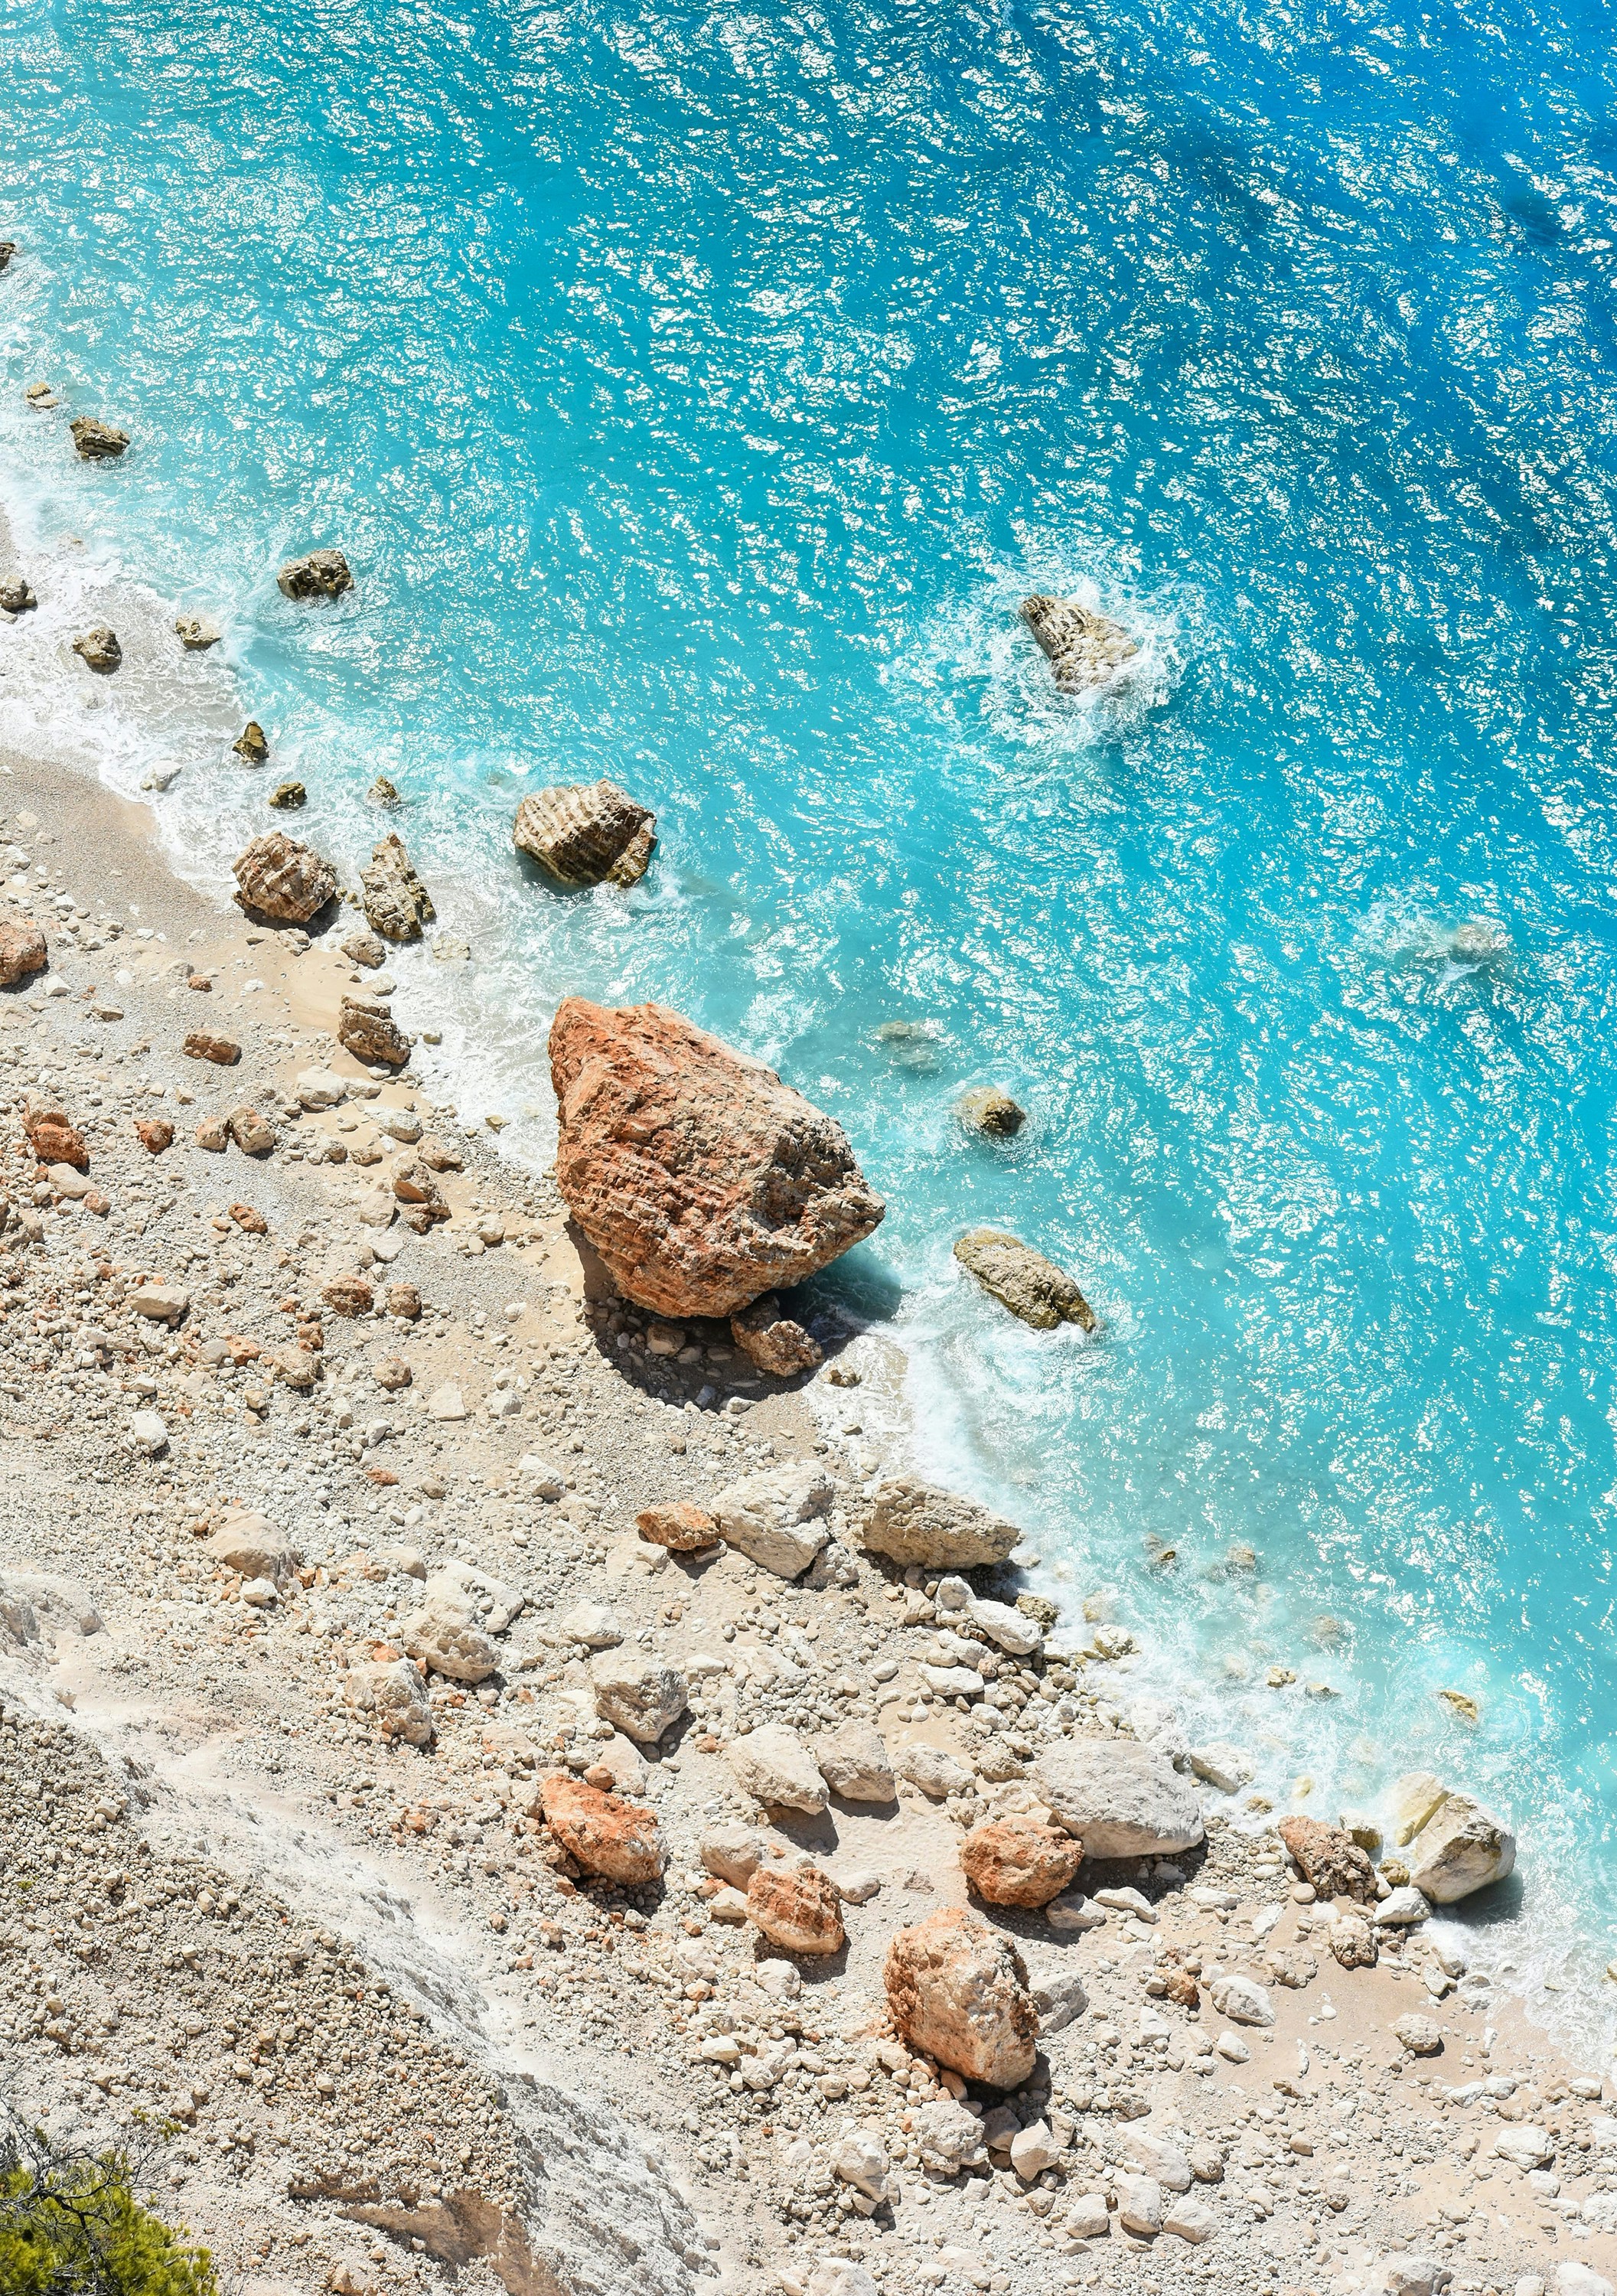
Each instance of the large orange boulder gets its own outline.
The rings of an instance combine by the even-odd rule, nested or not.
[[[562,1773],[546,1775],[539,1783],[538,1796],[550,1833],[586,1871],[620,1883],[639,1884],[657,1880],[664,1870],[665,1859],[656,1817],[652,1810]]]
[[[1029,1908],[1043,1907],[1070,1885],[1082,1863],[1083,1845],[1071,1836],[1021,1816],[980,1824],[967,1834],[961,1849],[961,1865],[973,1889],[988,1903]]]
[[[768,1940],[786,1951],[802,1955],[828,1955],[840,1951],[845,1941],[839,1891],[828,1874],[812,1865],[792,1870],[760,1866],[751,1875],[747,1887],[747,1915]]]
[[[866,1184],[843,1131],[761,1064],[738,1054],[668,1008],[652,1004],[612,1009],[570,996],[558,1009],[549,1038],[553,1081],[559,1103],[558,1185],[570,1210],[627,1298],[667,1316],[728,1316],[769,1291],[799,1283],[874,1231],[886,1207]]]
[[[948,1907],[894,1934],[883,1968],[886,1992],[897,2030],[908,2046],[971,2080],[1005,2089],[1019,2087],[1034,2070],[1039,2020],[1024,1964],[1012,1941],[968,1910]]]

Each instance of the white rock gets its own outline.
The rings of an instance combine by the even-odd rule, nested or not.
[[[701,1838],[699,1851],[705,1870],[722,1881],[743,1890],[764,1859],[766,1847],[763,1836],[752,1828],[735,1822],[710,1828]]]
[[[440,1563],[425,1579],[423,1602],[435,1606],[441,1616],[478,1627],[489,1635],[503,1635],[525,1607],[524,1596],[505,1583],[456,1557]]]
[[[1088,1999],[1079,1971],[1063,1956],[1038,1956],[1030,1953],[1024,1957],[1029,1972],[1029,1988],[1039,2016],[1039,2038],[1048,2038],[1070,2027],[1088,2008]]]
[[[851,1720],[814,1740],[814,1753],[827,1786],[841,1799],[857,1803],[890,1804],[897,1800],[898,1788],[885,1742],[874,1726],[866,1721]]]
[[[325,1110],[339,1104],[346,1098],[347,1086],[343,1079],[329,1070],[310,1070],[299,1073],[293,1088],[300,1105],[308,1111]]]
[[[1372,2287],[1379,2296],[1438,2296],[1449,2285],[1452,2276],[1448,2267],[1431,2259],[1410,2253],[1399,2253],[1381,2259],[1372,2274]]]
[[[1094,1903],[1111,1910],[1129,1913],[1144,1923],[1153,1924],[1158,1921],[1158,1909],[1137,1889],[1125,1885],[1097,1889],[1094,1894]]]
[[[940,1800],[953,1793],[964,1793],[974,1789],[973,1775],[944,1750],[920,1742],[900,1748],[894,1764],[897,1773],[932,1800]]]
[[[803,2296],[881,2296],[876,2282],[864,2267],[853,2261],[829,2256],[817,2259],[808,2276]]]
[[[1432,2019],[1416,2012],[1408,2012],[1391,2021],[1391,2031],[1415,2055],[1432,2055],[1440,2053],[1442,2046],[1442,2032]]]
[[[559,1501],[564,1495],[566,1487],[564,1476],[552,1464],[537,1455],[529,1453],[523,1456],[518,1464],[518,1471],[524,1480],[524,1488],[529,1494],[546,1501]]]
[[[1580,2260],[1565,2259],[1557,2263],[1555,2287],[1555,2296],[1613,2296],[1613,2284],[1610,2280]]]
[[[785,2001],[798,1998],[802,1991],[802,1974],[792,1962],[772,1958],[757,1963],[752,1972],[754,1981],[772,2000]]]
[[[1450,1904],[1505,1877],[1514,1868],[1516,1841],[1510,1830],[1468,1796],[1450,1794],[1413,1839],[1410,1855],[1411,1885],[1434,1904]]]
[[[168,1440],[168,1431],[160,1415],[153,1411],[138,1411],[133,1415],[130,1424],[131,1438],[137,1448],[148,1456],[156,1456],[167,1447]]]
[[[489,1420],[499,1422],[513,1418],[520,1414],[521,1407],[521,1398],[513,1387],[505,1387],[493,1390],[486,1398],[485,1408]]]
[[[422,1609],[401,1624],[398,1636],[406,1652],[423,1668],[462,1683],[477,1684],[488,1678],[498,1669],[499,1655],[490,1637],[479,1627],[468,1621],[461,1606],[453,1603],[446,1608],[423,1599]]]
[[[882,1885],[880,1874],[870,1869],[859,1868],[850,1869],[832,1869],[831,1877],[843,1902],[857,1905],[866,1903],[878,1894]]]
[[[129,1297],[128,1304],[134,1312],[151,1320],[161,1322],[171,1328],[182,1320],[190,1307],[189,1294],[182,1287],[152,1282],[141,1284]]]
[[[918,1669],[922,1681],[937,1696],[946,1698],[964,1697],[970,1699],[981,1697],[986,1686],[984,1677],[976,1669],[963,1666],[946,1667],[922,1663]]]
[[[887,2193],[891,2165],[886,2148],[874,2136],[863,2129],[849,2128],[833,2144],[829,2164],[834,2176],[879,2202]]]
[[[603,1604],[585,1602],[574,1604],[557,1621],[558,1630],[570,1641],[581,1644],[593,1651],[614,1647],[623,1641],[622,1630],[616,1615]]]
[[[832,1503],[833,1487],[828,1477],[817,1468],[766,1472],[738,1480],[718,1494],[711,1507],[724,1539],[762,1568],[786,1579],[795,1578],[812,1563],[831,1536],[826,1518]]]
[[[1124,2149],[1129,2166],[1155,2179],[1167,2191],[1180,2194],[1190,2190],[1193,2181],[1192,2165],[1185,2150],[1172,2138],[1135,2123],[1127,2128]]]
[[[676,1669],[645,1652],[628,1650],[594,1659],[590,1669],[597,1714],[641,1743],[654,1743],[686,1710],[688,1701],[685,1677]]]
[[[431,1743],[435,1733],[424,1680],[417,1667],[406,1657],[391,1661],[366,1660],[351,1662],[342,1679],[346,1702],[370,1717],[385,1735],[419,1747]]]
[[[1553,2148],[1547,2131],[1543,2127],[1529,2124],[1517,2124],[1506,2127],[1496,2139],[1493,2148],[1495,2154],[1525,2171],[1547,2166],[1553,2158]]]
[[[1088,2240],[1108,2237],[1110,2231],[1110,2217],[1105,2194],[1096,2192],[1078,2194],[1070,2205],[1064,2221],[1064,2228],[1071,2238]]]
[[[462,1390],[456,1382],[450,1382],[440,1385],[428,1397],[426,1408],[428,1416],[440,1423],[463,1422],[468,1415]]]
[[[926,2104],[915,2115],[915,2136],[925,2163],[952,2176],[981,2163],[984,2157],[981,2124],[976,2115],[951,2099],[939,2098]]]
[[[1076,1933],[1104,1926],[1107,1917],[1105,1912],[1082,1892],[1075,1890],[1063,1894],[1050,1901],[1044,1909],[1047,1920],[1057,1933]]]
[[[1143,2238],[1153,2237],[1161,2232],[1163,2220],[1163,2196],[1160,2185],[1152,2177],[1125,2172],[1115,2179],[1119,2222],[1125,2230]]]
[[[1009,1605],[977,1597],[963,1577],[949,1575],[940,1579],[934,1600],[940,1612],[964,1619],[990,1638],[1001,1649],[1018,1657],[1033,1653],[1043,1646],[1043,1631],[1035,1621]]]
[[[1231,2030],[1227,2030],[1219,2036],[1213,2044],[1217,2053],[1229,2062],[1236,2063],[1245,2063],[1251,2060],[1251,2049],[1242,2037]]]
[[[1211,1978],[1207,1988],[1216,2012],[1235,2023],[1260,2027],[1272,2027],[1276,2018],[1269,1991],[1252,1979],[1238,1972],[1220,1972]]]
[[[267,1578],[257,1578],[244,1582],[240,1588],[240,1600],[251,1607],[265,1609],[274,1605],[279,1602],[279,1591],[274,1580]]]
[[[1190,2194],[1164,2202],[1161,2230],[1164,2234],[1175,2235],[1193,2245],[1203,2244],[1217,2230],[1217,2217],[1209,2203],[1197,2194]]]
[[[1432,1906],[1422,1892],[1411,1886],[1394,1888],[1388,1898],[1371,1909],[1371,1920],[1375,1926],[1408,1926],[1425,1921],[1431,1916]]]
[[[1221,1742],[1201,1748],[1192,1748],[1189,1756],[1190,1768],[1197,1777],[1223,1793],[1233,1793],[1250,1782],[1254,1775],[1254,1767],[1238,1748]]]
[[[826,1808],[828,1797],[825,1783],[808,1747],[797,1732],[784,1725],[771,1724],[732,1740],[726,1755],[732,1770],[742,1788],[766,1807],[786,1807],[817,1816]]]
[[[1084,1738],[1060,1742],[1043,1752],[1034,1769],[1034,1786],[1063,1825],[1083,1840],[1088,1856],[1096,1859],[1172,1854],[1199,1845],[1204,1833],[1196,1792],[1156,1751],[1126,1739]]]

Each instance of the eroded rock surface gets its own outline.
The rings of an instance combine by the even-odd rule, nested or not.
[[[628,887],[644,877],[656,843],[654,815],[616,783],[603,778],[593,784],[554,785],[522,800],[515,818],[513,841],[563,886],[586,887],[607,882]]]

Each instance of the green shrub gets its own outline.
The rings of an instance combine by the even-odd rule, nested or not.
[[[136,2199],[135,2166],[121,2150],[96,2155],[62,2152],[40,2132],[19,2129],[0,2138],[0,2296],[221,2296],[209,2252],[186,2244],[184,2234],[167,2226]]]

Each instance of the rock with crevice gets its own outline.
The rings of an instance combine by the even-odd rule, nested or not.
[[[754,1871],[746,1887],[748,1917],[774,1946],[793,1954],[819,1956],[838,1953],[846,1942],[838,1888],[828,1874],[812,1864],[788,1868],[765,1865]]]
[[[277,586],[284,597],[296,602],[334,599],[355,588],[354,578],[342,552],[334,548],[321,548],[283,564],[276,576]]]
[[[877,1487],[857,1537],[862,1547],[900,1566],[956,1571],[1005,1562],[1022,1538],[1020,1529],[974,1501],[910,1475],[887,1479]]]
[[[371,862],[361,873],[361,890],[366,920],[376,933],[395,943],[415,942],[422,938],[423,926],[436,920],[437,912],[425,886],[413,865],[404,843],[396,833],[390,833],[374,847]]]
[[[1005,2090],[1022,2087],[1034,2069],[1039,2016],[1030,1989],[1026,1966],[1013,1940],[967,1910],[950,1906],[896,1934],[890,1944],[883,1973],[885,1990],[897,2031],[909,2046],[970,2080]]]
[[[277,830],[252,840],[232,865],[238,888],[235,902],[247,914],[273,922],[305,925],[332,898],[338,887],[332,865],[310,849]]]
[[[130,434],[120,427],[107,423],[96,418],[80,417],[70,422],[70,428],[78,456],[84,461],[102,461],[121,458],[130,445]]]
[[[981,1227],[964,1234],[954,1245],[954,1255],[990,1294],[1026,1324],[1037,1329],[1050,1330],[1070,1322],[1091,1335],[1098,1330],[1098,1320],[1076,1282],[1048,1259],[1011,1234]]]
[[[668,1317],[731,1316],[772,1290],[799,1283],[874,1231],[886,1209],[866,1185],[841,1128],[767,1070],[659,1004],[610,1008],[570,996],[558,1010],[550,1035],[551,1068],[561,1114],[556,1169],[561,1195],[623,1294]]]
[[[644,877],[656,843],[654,815],[615,783],[604,778],[594,783],[555,785],[524,798],[513,824],[513,843],[561,884],[579,889],[608,882],[628,888]]]
[[[1075,1879],[1083,1857],[1083,1842],[1028,1816],[1014,1815],[980,1824],[966,1835],[961,1849],[961,1866],[973,1890],[989,1904],[1039,1909],[1061,1894]]]
[[[537,1793],[549,1832],[586,1872],[627,1886],[641,1886],[660,1879],[667,1859],[655,1815],[646,1805],[628,1802],[617,1794],[559,1772],[541,1778]]]
[[[339,1043],[362,1062],[372,1066],[401,1067],[408,1063],[413,1048],[412,1040],[393,1019],[386,1005],[379,1002],[343,996],[335,1033]]]
[[[1020,615],[1048,660],[1055,685],[1064,694],[1079,695],[1105,684],[1138,653],[1137,643],[1120,625],[1076,601],[1037,593],[1023,601]]]

